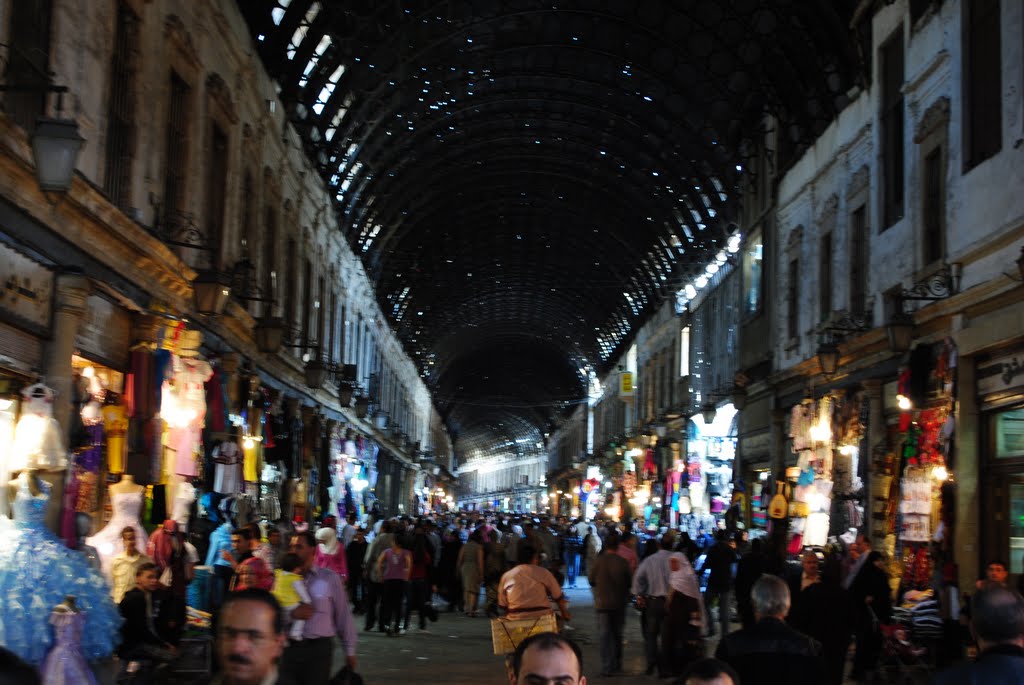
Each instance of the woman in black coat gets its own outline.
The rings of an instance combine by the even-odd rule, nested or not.
[[[876,669],[882,648],[882,639],[880,623],[887,623],[891,621],[893,607],[888,575],[884,568],[884,560],[880,552],[872,550],[850,587],[853,610],[853,616],[857,632],[858,643],[851,677],[856,678],[862,677],[868,672]]]

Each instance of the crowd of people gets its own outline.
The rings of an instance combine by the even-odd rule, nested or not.
[[[328,683],[338,667],[355,674],[359,622],[363,629],[399,638],[414,625],[427,633],[440,612],[515,619],[550,616],[555,636],[534,644],[538,652],[577,662],[577,676],[569,682],[583,682],[581,657],[570,637],[573,629],[565,591],[587,579],[596,613],[601,676],[622,674],[625,621],[638,610],[646,672],[685,683],[842,683],[845,677],[868,680],[876,676],[882,649],[882,627],[893,619],[893,596],[882,556],[862,534],[844,548],[805,549],[797,561],[740,531],[697,540],[673,530],[648,530],[639,522],[587,521],[545,516],[461,512],[445,515],[360,521],[326,519],[317,529],[247,526],[231,530],[229,547],[212,548],[221,568],[210,580],[224,590],[213,593],[222,683]],[[164,584],[152,559],[135,547],[132,528],[124,529],[125,552],[115,560],[115,589],[125,621],[120,652],[123,661],[171,662],[176,656],[184,617],[178,594]],[[1024,684],[1024,601],[1007,584],[1006,564],[996,561],[987,566],[968,613],[988,672],[1013,673]],[[335,640],[340,640],[346,663],[332,664]],[[523,654],[518,651],[509,678],[518,683]],[[720,636],[713,660],[705,652],[710,636]],[[191,579],[196,555],[184,554]],[[845,673],[851,645],[855,653],[850,673]],[[941,683],[998,681],[944,679]],[[259,670],[259,680],[245,677]]]

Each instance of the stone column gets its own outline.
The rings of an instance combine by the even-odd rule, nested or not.
[[[958,391],[956,419],[955,452],[956,457],[952,471],[956,480],[955,503],[955,524],[952,532],[954,560],[958,565],[960,587],[971,587],[980,572],[980,555],[984,547],[979,500],[984,493],[980,463],[980,413],[976,396],[977,390],[975,359],[961,357],[956,371],[958,376],[957,387]]]
[[[869,403],[866,449],[859,457],[865,464],[866,468],[862,469],[866,476],[864,480],[865,506],[865,529],[875,548],[881,550],[880,540],[874,540],[874,506],[871,479],[875,470],[874,461],[876,448],[885,445],[887,440],[883,400],[883,382],[878,379],[869,379],[862,383],[865,392]]]
[[[47,344],[44,362],[46,383],[54,390],[53,415],[61,425],[63,444],[68,445],[72,387],[72,358],[75,348],[75,341],[81,321],[86,311],[90,287],[89,278],[78,272],[68,272],[57,275],[55,289],[52,340]],[[46,518],[47,526],[55,532],[59,532],[59,520],[63,494],[65,471],[39,474],[53,486]]]

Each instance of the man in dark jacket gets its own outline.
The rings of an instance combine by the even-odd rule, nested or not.
[[[628,562],[616,553],[619,543],[619,536],[617,532],[611,532],[606,539],[602,550],[589,572],[588,576],[594,599],[594,605],[597,613],[602,665],[601,676],[608,676],[622,671],[623,635],[626,607],[630,594],[630,587],[632,578]]]
[[[710,605],[714,597],[718,596],[719,614],[719,622],[721,629],[721,635],[725,636],[729,631],[731,620],[731,607],[732,585],[733,581],[732,570],[733,565],[738,559],[735,549],[735,542],[731,539],[726,531],[722,530],[717,533],[717,541],[708,551],[705,562],[704,567],[710,570],[705,593],[706,613],[709,624],[709,633],[714,634],[714,627],[711,623]]]
[[[170,662],[175,658],[176,652],[169,639],[165,611],[171,599],[170,592],[159,582],[156,565],[152,563],[142,563],[136,571],[136,587],[126,593],[119,606],[119,610],[125,621],[121,628],[122,643],[119,649],[119,656],[126,660],[149,660],[159,662]]]
[[[753,585],[752,598],[757,623],[751,629],[742,629],[725,636],[719,644],[715,656],[729,664],[740,674],[740,683],[756,683],[760,685],[819,685],[826,680],[821,645],[815,640],[790,628],[784,621],[790,607],[790,596],[787,584],[776,576],[764,575]]]
[[[935,680],[935,685],[980,685],[992,683],[1003,685],[1024,685],[1024,599],[1013,591],[990,583],[975,593],[973,600],[973,612],[971,628],[978,643],[979,655],[974,662],[959,665],[943,672]]]

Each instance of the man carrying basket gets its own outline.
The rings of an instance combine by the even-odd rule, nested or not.
[[[498,606],[506,613],[504,617],[492,620],[492,637],[495,654],[511,654],[520,642],[531,635],[543,632],[557,632],[557,624],[551,602],[557,603],[561,618],[567,621],[571,618],[568,609],[568,603],[558,582],[550,571],[540,565],[540,551],[524,539],[518,546],[517,553],[518,565],[503,574],[499,582],[498,595]]]

